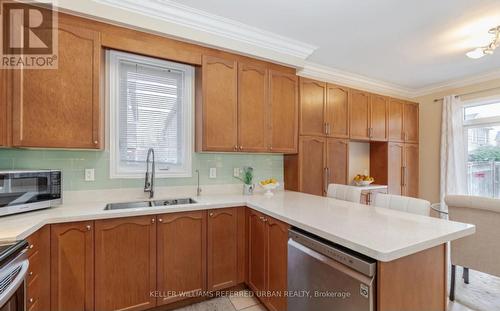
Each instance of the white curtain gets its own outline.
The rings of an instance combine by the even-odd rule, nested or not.
[[[460,99],[454,95],[444,96],[442,111],[441,144],[440,171],[440,186],[441,206],[444,206],[444,196],[450,194],[467,194],[466,165],[464,143],[463,120],[463,108]]]

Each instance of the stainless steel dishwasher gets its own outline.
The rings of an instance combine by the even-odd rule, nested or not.
[[[376,260],[354,252],[335,244],[294,228],[289,231],[288,250],[288,311],[304,311],[308,310],[321,311],[361,311],[375,310],[375,282]]]

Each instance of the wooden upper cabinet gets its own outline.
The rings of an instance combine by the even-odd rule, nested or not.
[[[348,163],[349,153],[348,155],[349,145],[348,140],[342,139],[329,138],[327,141],[326,158],[326,165],[328,169],[327,174],[327,183],[346,184],[348,183]]]
[[[233,60],[204,55],[202,62],[201,84],[196,85],[202,90],[201,101],[197,103],[198,115],[201,109],[201,120],[198,124],[201,122],[201,131],[197,132],[197,143],[199,151],[237,151],[238,125],[237,96],[237,89],[238,73],[237,62]]]
[[[404,142],[403,123],[403,119],[404,109],[405,103],[401,100],[390,98],[388,106],[388,137],[389,141],[400,142]]]
[[[326,129],[326,121],[324,116],[326,107],[326,91],[327,87],[326,83],[300,77],[300,135],[321,136],[327,134]]]
[[[51,297],[51,306],[50,310],[59,311],[73,310],[76,311],[89,311],[94,310],[94,234],[93,221],[57,224],[51,225],[51,243],[50,247],[51,257],[51,279],[50,283]]]
[[[264,291],[266,287],[266,249],[267,245],[266,243],[267,231],[266,224],[263,220],[265,215],[251,209],[248,209],[248,284],[251,289],[258,292]]]
[[[270,151],[280,153],[296,153],[298,141],[298,84],[296,75],[281,72],[273,70],[269,70],[269,96],[271,112],[270,115],[271,134]]]
[[[126,218],[110,219],[95,221],[95,310],[105,311],[120,310],[136,311],[149,309],[155,307],[157,299],[149,294],[156,289],[156,225],[155,216],[139,216]]]
[[[349,138],[349,89],[347,88],[330,84],[327,84],[326,99],[325,118],[327,135],[330,137],[343,138]]]
[[[238,237],[237,233],[238,229],[237,224],[237,208],[219,209],[209,210],[208,215],[208,233],[207,237],[208,245],[208,261],[207,265],[208,269],[208,290],[221,290],[238,284],[237,280],[238,276],[237,258],[238,252],[237,245]]]
[[[417,103],[406,102],[404,106],[404,114],[403,112],[404,118],[404,134],[405,142],[412,143],[419,143],[419,108]]]
[[[387,117],[388,99],[383,96],[372,94],[370,96],[370,128],[369,132],[371,140],[382,141],[387,141],[388,134],[387,127]]]
[[[390,142],[388,145],[388,193],[395,195],[402,195],[403,179],[404,152],[405,152],[403,143],[398,143]]]
[[[23,147],[77,148],[92,149],[98,149],[104,147],[101,122],[103,117],[100,101],[101,57],[101,36],[99,32],[68,24],[65,18],[65,22],[60,21],[58,27],[58,69],[43,70],[37,69],[14,70],[12,91],[13,101],[12,129],[13,145]]]
[[[349,111],[350,139],[361,140],[369,140],[370,114],[370,96],[368,93],[356,90],[351,90],[350,113]]]
[[[326,165],[326,140],[324,137],[320,137],[300,136],[299,157],[299,190],[302,192],[321,196],[326,193],[325,169]]]
[[[287,256],[288,252],[287,248],[288,244],[288,235],[289,225],[282,222],[266,216],[268,234],[267,239],[267,276],[266,274],[267,283],[266,290],[272,293],[284,293],[288,290],[287,277]],[[266,300],[268,309],[272,311],[287,311],[287,299],[285,296],[271,295]]]
[[[404,144],[404,156],[403,179],[403,195],[413,197],[418,197],[419,193],[419,146],[416,144]]]
[[[10,96],[11,92],[11,88],[9,87],[9,83],[11,76],[12,71],[4,69],[1,69],[0,72],[0,147],[9,146],[11,137],[10,132],[11,128],[10,123],[11,101]]]
[[[252,152],[263,152],[268,151],[268,137],[270,132],[267,117],[269,112],[268,103],[268,73],[266,67],[245,63],[239,63],[238,68],[238,147],[239,151]]]
[[[190,212],[171,213],[157,216],[157,290],[164,294],[163,297],[159,297],[157,301],[158,305],[166,304],[185,299],[190,295],[195,295],[205,290],[206,276],[206,211],[194,211]]]

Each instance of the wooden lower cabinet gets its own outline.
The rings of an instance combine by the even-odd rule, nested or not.
[[[208,290],[221,290],[238,284],[238,229],[237,208],[226,208],[222,209],[208,210],[208,229],[207,233],[208,249],[207,264],[208,268],[208,272],[207,276],[208,280]]]
[[[157,216],[157,259],[156,263],[157,267],[157,289],[161,295],[158,299],[158,305],[163,305],[199,295],[206,287],[206,211],[196,211],[192,212],[172,213]]]
[[[87,222],[65,223],[51,225],[50,232],[50,236],[51,242],[50,246],[51,260],[50,268],[51,274],[50,286],[51,296],[51,310],[56,311],[89,311],[94,310],[94,236],[93,221],[85,221]]]
[[[95,221],[95,310],[103,311],[114,310],[145,310],[156,306],[156,298],[150,293],[156,291],[156,220],[154,216],[144,216],[114,219],[110,219]]]
[[[26,310],[33,311],[43,311],[52,310],[50,298],[50,286],[49,286],[51,277],[50,272],[50,226],[45,226],[34,233],[27,238],[29,244],[28,251],[28,256],[30,264],[27,277],[26,288]]]
[[[285,293],[287,289],[287,246],[289,225],[253,210],[249,209],[248,215],[249,263],[249,273],[248,284],[251,289],[256,292],[259,298],[269,310],[276,311],[285,311],[287,308]],[[265,291],[266,295],[260,295]]]

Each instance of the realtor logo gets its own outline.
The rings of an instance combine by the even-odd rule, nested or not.
[[[43,3],[31,1],[12,1],[0,0],[1,36],[1,56],[0,69],[57,69],[57,54],[58,48],[57,41],[57,13],[53,8],[52,3]]]

